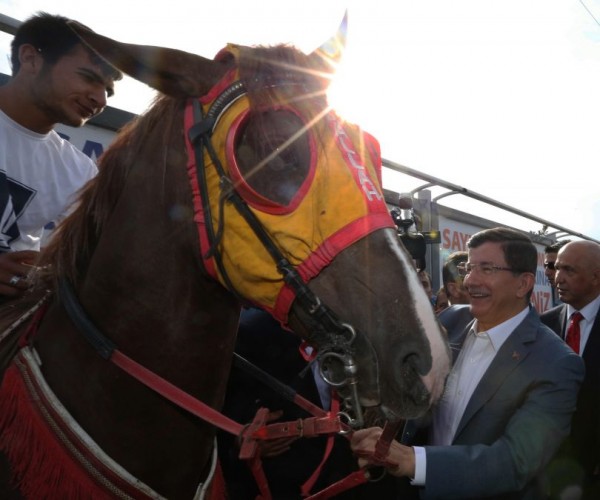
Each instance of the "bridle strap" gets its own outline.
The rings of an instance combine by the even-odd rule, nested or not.
[[[400,464],[389,459],[389,450],[392,442],[402,426],[403,422],[401,419],[396,421],[386,421],[382,432],[375,445],[373,452],[355,452],[356,456],[367,459],[372,466],[381,466],[385,468],[393,467],[397,468]]]
[[[327,412],[310,401],[301,396],[292,388],[282,383],[271,375],[250,362],[238,354],[234,352],[233,359],[233,363],[236,367],[241,369],[271,389],[277,394],[281,396],[288,401],[294,403],[308,413],[316,417],[325,417]]]

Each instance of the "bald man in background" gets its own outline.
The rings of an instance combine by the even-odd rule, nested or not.
[[[561,450],[558,469],[550,471],[551,481],[576,480],[582,491],[583,499],[600,499],[600,317],[598,313],[600,306],[600,245],[591,241],[572,241],[559,250],[555,264],[556,274],[554,279],[559,298],[564,303],[541,315],[541,320],[558,334],[583,358],[586,368],[586,374],[578,396],[577,409],[573,417],[570,437]],[[571,320],[579,313],[578,327],[570,328],[576,335],[569,335]],[[565,483],[559,486],[569,486]]]

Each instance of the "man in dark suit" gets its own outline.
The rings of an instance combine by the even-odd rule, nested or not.
[[[542,314],[541,320],[570,344],[573,335],[567,335],[571,318],[579,312],[582,318],[578,323],[579,335],[575,337],[572,344],[575,351],[582,355],[586,368],[586,375],[580,390],[577,405],[577,409],[573,417],[570,439],[560,452],[563,466],[566,460],[574,461],[583,473],[584,498],[600,498],[600,316],[598,312],[600,305],[600,245],[590,241],[575,241],[568,244],[559,250],[555,266],[556,270],[555,283],[562,304]]]
[[[449,331],[449,341],[455,360],[442,399],[431,413],[427,446],[406,446],[396,441],[390,446],[388,471],[396,476],[411,478],[422,499],[544,499],[541,473],[568,434],[579,387],[584,376],[583,362],[547,327],[541,323],[538,315],[529,303],[535,280],[538,253],[528,236],[504,227],[477,232],[468,242],[469,260],[462,269],[471,301],[470,308],[475,319],[462,328]],[[381,433],[377,427],[354,432],[352,449],[360,455],[372,452]],[[412,442],[419,422],[408,422],[402,441]],[[361,465],[369,462],[368,456],[361,458]]]

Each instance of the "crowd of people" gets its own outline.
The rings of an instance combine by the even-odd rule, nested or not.
[[[591,241],[562,241],[545,249],[544,269],[559,306],[539,315],[530,303],[536,275],[537,250],[528,236],[505,227],[476,232],[467,243],[468,251],[451,253],[442,266],[442,287],[434,294],[427,271],[418,274],[440,322],[446,329],[454,363],[441,401],[422,419],[409,421],[390,447],[385,481],[357,489],[348,497],[471,499],[600,499],[600,245]],[[0,90],[0,203],[2,207],[0,242],[0,296],[5,300],[20,296],[28,287],[28,273],[36,261],[44,226],[59,221],[69,210],[75,193],[97,173],[93,162],[52,130],[57,123],[80,127],[103,110],[121,74],[85,47],[68,27],[66,18],[42,13],[29,18],[18,30],[11,45],[12,78]],[[238,347],[242,354],[325,408],[328,404],[327,389],[298,353],[298,340],[261,311],[247,310],[241,319]],[[264,462],[277,499],[294,498],[329,445],[325,438],[309,442],[285,442],[264,451]],[[354,432],[351,440],[336,438],[336,447],[316,485],[339,479],[342,475],[367,465],[383,429],[372,427]],[[273,418],[296,418],[296,412],[289,404],[265,393],[263,388],[233,372],[224,410],[233,418],[249,421],[257,407],[264,404],[273,410]],[[236,462],[236,441],[222,437],[220,454],[232,499],[256,498],[249,476]],[[249,335],[259,329],[263,336]]]

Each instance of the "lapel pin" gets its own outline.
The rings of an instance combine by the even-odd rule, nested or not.
[[[513,351],[512,355],[512,359],[518,361],[520,360],[520,353],[516,351]]]

